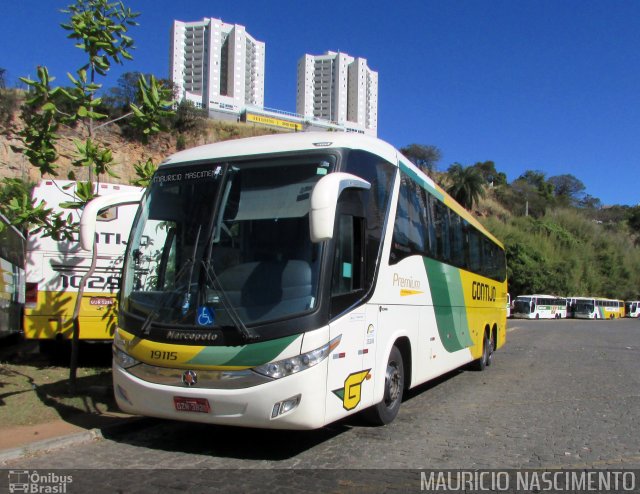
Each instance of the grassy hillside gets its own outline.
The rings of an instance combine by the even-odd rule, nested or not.
[[[542,217],[516,216],[503,209],[487,208],[489,213],[482,217],[483,222],[506,246],[510,293],[514,296],[527,293],[546,293],[562,295],[587,295],[626,299],[638,299],[640,295],[640,250],[637,245],[637,237],[623,220],[604,223],[596,218],[596,211],[573,208],[550,208]]]

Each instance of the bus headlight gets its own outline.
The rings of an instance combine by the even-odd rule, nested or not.
[[[307,369],[316,365],[326,358],[340,343],[341,335],[338,336],[325,345],[309,352],[293,357],[274,362],[272,362],[255,367],[251,370],[270,378],[277,379],[291,375]]]
[[[116,364],[122,368],[125,369],[132,367],[141,363],[123,351],[118,348],[114,346],[113,349],[113,357]]]

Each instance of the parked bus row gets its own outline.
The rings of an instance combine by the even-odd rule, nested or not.
[[[594,297],[561,297],[550,295],[534,294],[536,295],[520,295],[514,301],[510,310],[510,317],[528,319],[554,319],[567,318],[590,319],[612,319],[626,317],[640,317],[640,301],[631,301]]]

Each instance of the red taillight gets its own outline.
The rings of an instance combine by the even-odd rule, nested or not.
[[[26,285],[25,299],[25,303],[35,305],[37,302],[38,287],[38,283],[33,283],[27,282]]]

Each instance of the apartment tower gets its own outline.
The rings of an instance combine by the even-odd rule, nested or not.
[[[194,102],[197,106],[216,113],[241,113],[247,105],[264,107],[265,43],[257,40],[247,33],[244,26],[224,23],[218,18],[205,18],[201,21],[193,22],[174,21],[171,39],[171,77],[178,93],[178,99],[186,99]]]
[[[378,77],[378,73],[368,68],[366,59],[352,57],[344,53],[328,51],[325,55],[315,56],[307,54],[298,61],[296,112],[307,118],[314,118],[328,120],[345,126],[348,130],[362,132],[372,135],[377,135]]]

